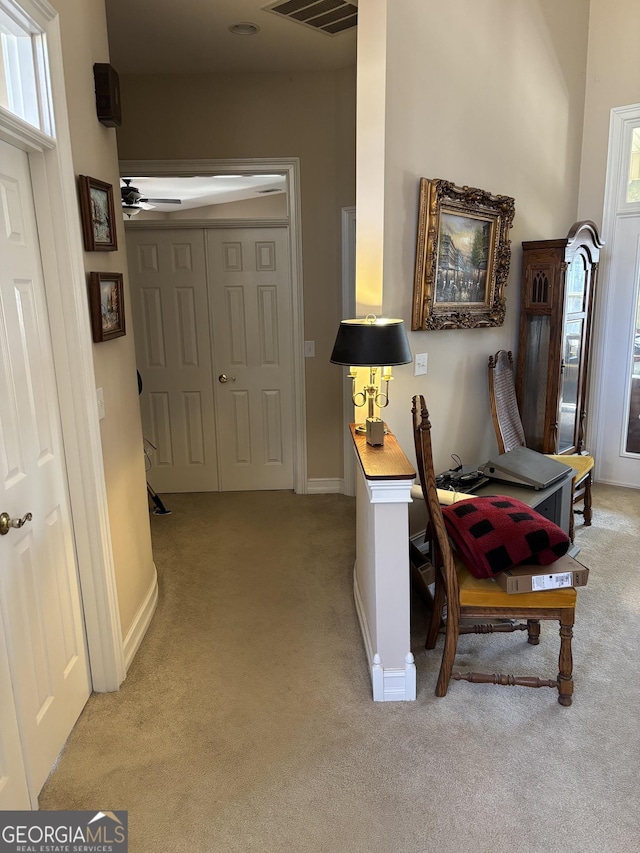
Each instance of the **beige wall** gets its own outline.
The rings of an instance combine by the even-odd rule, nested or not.
[[[640,51],[638,47],[638,34],[640,27],[640,4],[635,0],[590,0],[589,56],[586,72],[586,95],[580,190],[578,210],[580,218],[594,220],[599,227],[602,222],[611,109],[640,103]]]
[[[586,73],[586,92],[580,188],[578,207],[579,218],[592,220],[601,228],[603,221],[611,109],[640,103],[640,55],[637,36],[640,26],[640,4],[635,0],[591,0],[590,9],[589,52]],[[612,229],[614,223],[610,219],[607,231],[600,230],[605,244],[601,254],[593,332],[592,358],[590,365],[590,400],[587,424],[587,437],[593,445],[597,439],[604,450],[604,438],[595,434],[602,412],[605,394],[601,394],[603,378],[612,367],[607,354],[611,350],[605,344],[605,331],[612,328],[611,316],[620,316],[621,305],[608,302],[613,282],[608,282],[610,254],[614,237]],[[609,320],[605,323],[605,308],[609,313]],[[631,275],[627,286],[634,286]]]
[[[584,99],[584,73],[587,51],[588,3],[578,0],[483,0],[482,4],[459,0],[435,4],[417,0],[373,0],[359,7],[359,48],[367,43],[368,31],[375,32],[380,16],[387,15],[386,76],[382,83],[373,76],[369,91],[359,81],[358,98],[387,99],[384,120],[384,221],[383,306],[385,315],[403,318],[409,329],[416,241],[419,177],[440,178],[515,197],[516,215],[511,235],[512,257],[508,287],[506,323],[498,329],[409,332],[412,352],[428,352],[428,375],[414,378],[412,366],[397,368],[385,417],[407,452],[413,457],[409,402],[414,393],[424,393],[432,416],[436,468],[449,467],[451,453],[458,453],[466,464],[482,462],[497,452],[488,403],[487,357],[500,348],[516,349],[520,298],[521,240],[564,236],[576,218]],[[358,177],[367,173],[367,145],[358,139]]]
[[[100,422],[118,598],[123,633],[125,637],[154,579],[155,573],[152,558],[135,364],[133,335],[129,326],[126,336],[94,346],[96,386],[104,389],[106,418]],[[60,16],[67,98],[75,174],[85,174],[113,184],[117,191],[119,179],[115,132],[99,123],[96,116],[93,71],[93,63],[109,61],[104,3],[93,0],[52,0]],[[126,255],[124,249],[124,230],[121,216],[116,216],[119,251],[85,253],[85,270],[91,271],[125,272],[125,316],[131,316],[126,275]]]
[[[341,314],[341,207],[354,205],[355,145],[355,69],[333,72],[280,74],[224,74],[176,76],[128,76],[121,79],[124,124],[118,132],[119,157],[124,160],[300,157],[301,179],[305,339],[316,341],[316,358],[306,360],[308,471],[309,479],[342,477],[342,371],[328,362]]]

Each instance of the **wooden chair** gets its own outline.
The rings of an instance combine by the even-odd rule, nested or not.
[[[512,353],[500,349],[495,356],[490,356],[488,368],[489,394],[494,427],[500,454],[519,446],[527,446],[517,402],[514,379]],[[592,519],[592,472],[594,465],[594,458],[589,455],[570,454],[556,455],[549,454],[549,458],[555,459],[573,468],[575,472],[572,481],[572,511],[570,521],[570,539],[574,542],[574,512],[582,514],[585,526],[590,526]],[[575,503],[583,503],[583,510],[574,509]]]
[[[491,579],[479,580],[472,576],[460,561],[454,558],[438,498],[433,463],[429,417],[424,398],[414,396],[412,410],[417,466],[427,512],[427,534],[429,538],[431,558],[435,568],[435,594],[426,643],[426,649],[434,649],[441,628],[443,611],[446,603],[445,639],[443,655],[435,693],[440,697],[445,696],[451,679],[511,686],[548,687],[558,689],[558,702],[565,707],[571,705],[573,692],[571,644],[576,602],[576,589],[568,588],[540,592],[509,594]],[[559,674],[555,679],[542,679],[536,676],[452,672],[460,633],[486,634],[527,630],[529,644],[539,644],[540,620],[551,620],[560,622]],[[461,619],[476,619],[476,624],[461,626]],[[509,620],[526,620],[526,624],[515,624]]]

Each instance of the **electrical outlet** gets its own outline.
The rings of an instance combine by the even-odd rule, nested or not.
[[[414,372],[414,376],[423,375],[427,374],[428,353],[420,353],[415,355]]]
[[[104,419],[106,414],[105,410],[104,395],[102,388],[97,388],[96,391],[98,414],[99,419]]]

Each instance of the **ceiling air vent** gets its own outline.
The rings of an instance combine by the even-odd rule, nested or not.
[[[326,33],[330,35],[334,35],[349,29],[357,25],[357,7],[354,3],[343,0],[286,0],[263,7],[264,9]]]

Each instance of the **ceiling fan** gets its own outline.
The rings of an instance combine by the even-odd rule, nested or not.
[[[144,209],[148,210],[153,208],[155,204],[182,204],[180,199],[144,198],[137,188],[131,185],[132,178],[123,178],[124,186],[121,187],[121,193],[122,207],[123,211],[129,218]]]

